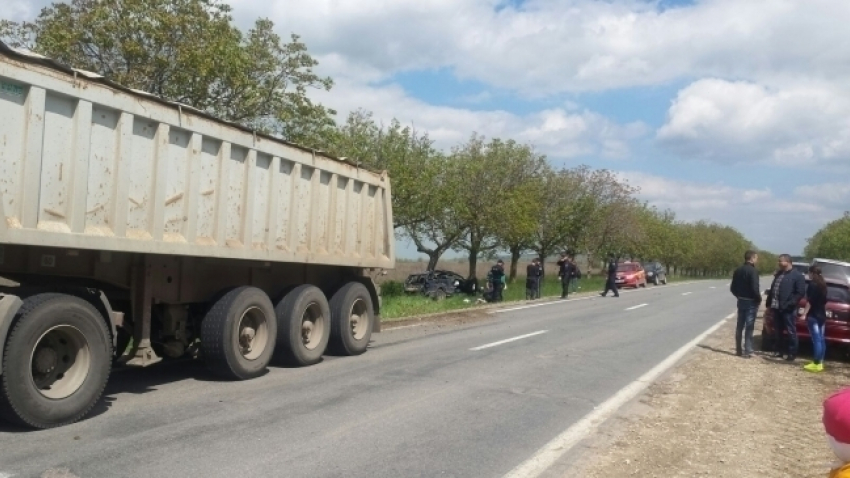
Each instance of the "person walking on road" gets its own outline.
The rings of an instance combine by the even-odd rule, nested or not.
[[[540,267],[538,259],[536,258],[527,266],[526,287],[526,300],[533,300],[539,298],[540,274]]]
[[[502,260],[498,260],[496,264],[492,267],[490,272],[493,297],[493,302],[499,302],[503,301],[503,291],[505,287],[505,280],[504,263]]]
[[[561,257],[557,263],[559,267],[559,277],[561,282],[562,292],[561,299],[566,299],[568,298],[570,282],[575,269],[570,257],[566,253],[562,253]]]
[[[608,292],[612,291],[615,297],[619,297],[619,294],[616,282],[616,278],[618,263],[618,259],[612,256],[611,256],[608,263],[607,268],[607,278],[604,291],[600,294],[602,297],[606,297]]]
[[[730,288],[731,293],[737,298],[737,306],[738,316],[735,340],[736,346],[736,354],[744,358],[751,358],[753,351],[753,333],[756,316],[762,299],[758,272],[755,267],[758,260],[758,255],[755,251],[749,250],[745,253],[745,263],[734,272]],[[743,348],[742,345],[742,334],[743,336]]]
[[[809,269],[809,275],[810,281],[807,287],[806,296],[808,304],[807,309],[806,320],[813,346],[813,362],[804,366],[805,370],[816,373],[824,370],[823,362],[825,357],[826,347],[824,332],[826,313],[827,293],[828,289],[821,270],[818,266],[814,266]]]
[[[777,358],[785,357],[786,361],[793,362],[796,358],[798,347],[798,341],[795,315],[799,301],[806,295],[806,283],[803,274],[793,268],[790,254],[781,254],[778,261],[779,269],[773,279],[768,298],[768,306],[773,310],[776,351],[774,355]],[[785,335],[788,339],[786,344]]]

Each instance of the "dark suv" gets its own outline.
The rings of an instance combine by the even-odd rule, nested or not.
[[[667,284],[667,273],[665,267],[659,262],[650,262],[646,264],[645,263],[644,267],[646,274],[646,279],[648,283],[653,283],[654,285]]]
[[[440,300],[453,295],[458,292],[473,294],[477,293],[477,282],[473,280],[468,280],[456,273],[449,271],[436,270],[417,274],[411,274],[405,282],[404,287],[405,292],[413,294],[420,293],[436,300]]]

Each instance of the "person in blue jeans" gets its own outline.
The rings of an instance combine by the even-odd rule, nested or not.
[[[827,289],[827,285],[823,277],[821,269],[816,266],[812,266],[809,271],[810,282],[807,287],[806,296],[808,304],[807,323],[813,345],[814,353],[813,362],[804,366],[805,370],[816,373],[824,370],[823,362],[825,357],[826,347],[824,332],[826,317]]]
[[[735,339],[736,343],[736,354],[744,358],[751,358],[753,351],[753,337],[754,325],[758,309],[761,303],[761,295],[758,272],[756,266],[758,259],[758,255],[755,251],[749,250],[744,255],[745,263],[734,272],[730,288],[731,293],[737,298],[738,319]]]

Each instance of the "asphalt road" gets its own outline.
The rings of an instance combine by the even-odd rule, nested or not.
[[[0,478],[40,476],[46,471],[66,469],[79,478],[110,477],[501,477],[534,455],[536,451],[617,392],[735,309],[725,281],[703,281],[623,293],[621,298],[582,299],[493,313],[487,320],[462,326],[412,327],[376,334],[371,349],[361,357],[329,358],[317,366],[298,369],[272,368],[265,377],[246,382],[221,382],[208,375],[199,363],[187,363],[115,372],[102,403],[89,418],[77,424],[53,430],[25,432],[0,425]]]

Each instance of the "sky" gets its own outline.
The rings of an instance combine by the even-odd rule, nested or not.
[[[371,111],[379,121],[395,118],[428,133],[438,147],[448,149],[475,133],[531,143],[557,166],[585,165],[613,170],[639,188],[641,198],[661,208],[673,209],[680,219],[717,221],[737,228],[762,249],[798,255],[815,231],[850,208],[850,39],[845,30],[850,21],[850,2],[843,0],[231,0],[237,25],[246,29],[258,16],[272,18],[280,35],[299,34],[319,63],[318,71],[335,79],[331,92],[312,91],[310,96],[339,112],[339,121],[358,107]],[[33,19],[46,0],[6,0],[0,19]],[[402,240],[396,252],[401,257],[415,257],[415,250]]]

